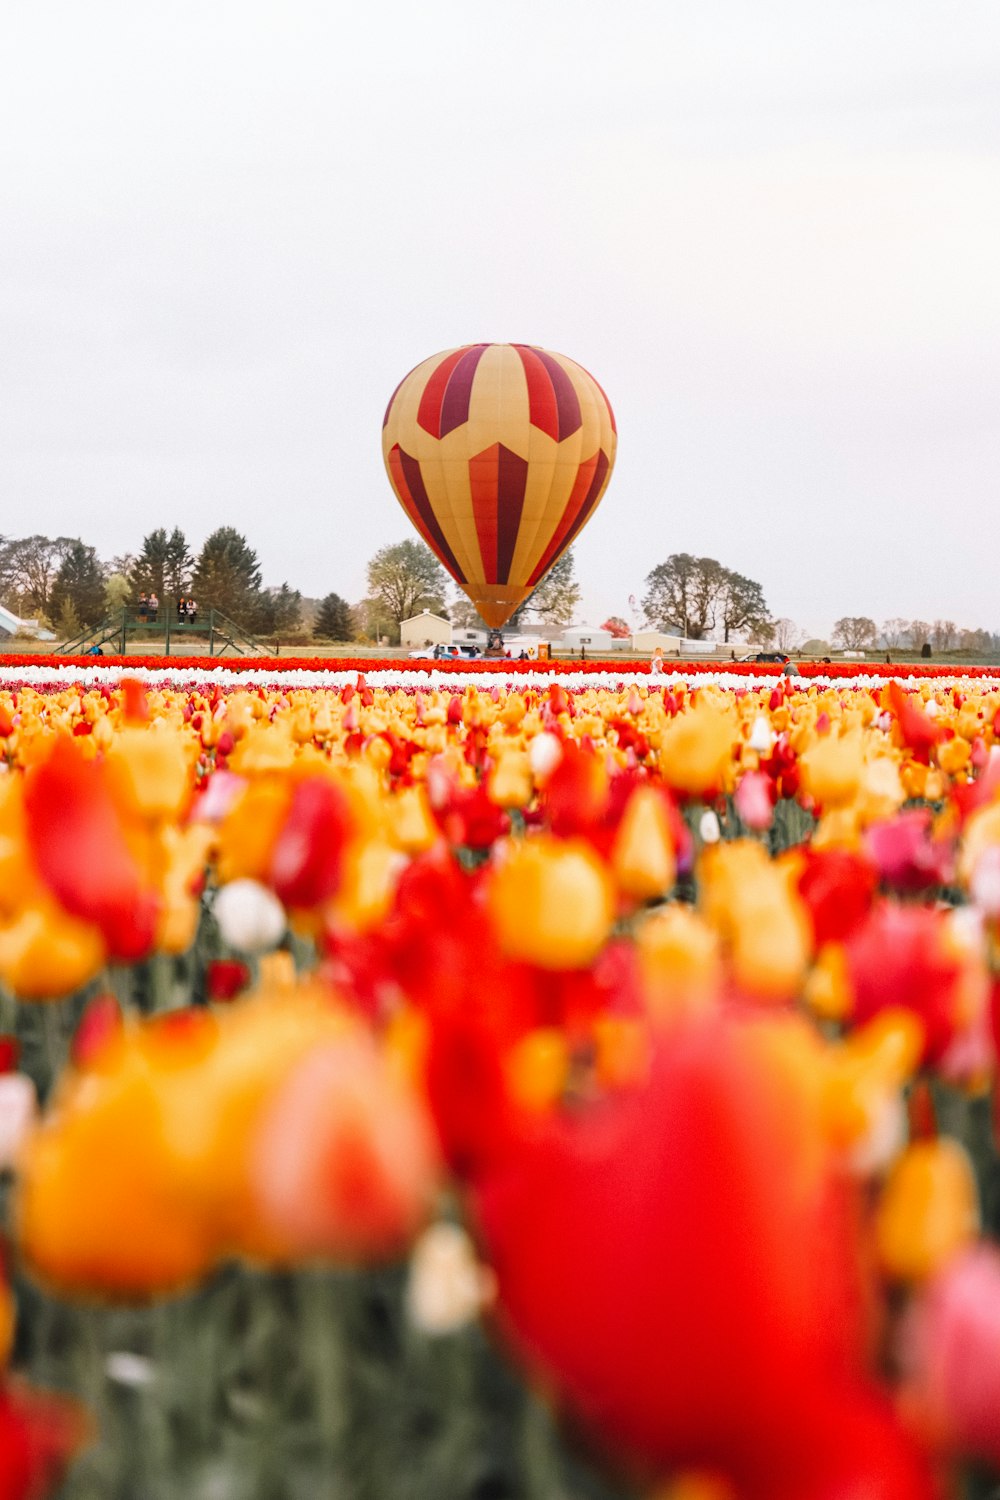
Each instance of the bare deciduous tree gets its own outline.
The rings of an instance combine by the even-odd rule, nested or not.
[[[773,640],[776,647],[780,650],[786,652],[792,651],[798,645],[801,633],[796,623],[788,617],[779,617],[774,622],[774,631]]]
[[[875,646],[877,637],[877,626],[870,617],[843,617],[835,623],[833,635],[834,640],[847,649],[855,650],[862,649],[869,649]]]
[[[911,628],[911,622],[898,617],[894,617],[883,621],[881,636],[882,642],[887,649],[897,650],[904,646]]]

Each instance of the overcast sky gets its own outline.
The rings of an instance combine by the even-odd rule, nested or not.
[[[152,526],[180,524],[195,547],[219,524],[237,525],[258,550],[266,582],[360,598],[370,554],[410,533],[381,466],[380,426],[387,399],[405,371],[435,351],[478,340],[527,341],[571,355],[595,374],[615,407],[621,441],[611,487],[575,550],[588,623],[622,612],[652,566],[674,551],[706,553],[760,581],[772,610],[822,634],[841,613],[950,619],[1000,630],[1000,12],[997,0],[844,0],[824,5],[796,0],[415,0],[356,5],[281,0],[0,0],[0,533],[80,534],[105,557],[135,548]]]

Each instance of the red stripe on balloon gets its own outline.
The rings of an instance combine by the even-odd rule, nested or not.
[[[469,460],[470,486],[485,583],[507,585],[521,520],[528,475],[528,462],[498,442]]]
[[[529,586],[534,586],[563,550],[570,545],[592,511],[600,495],[610,467],[609,460],[601,449],[594,456],[581,465],[571,494],[560,522],[547,548],[528,581]]]
[[[529,419],[531,424],[557,441],[559,432],[559,414],[555,390],[550,376],[545,365],[534,350],[528,346],[515,344],[514,347],[521,361],[525,373],[529,402]]]
[[[459,583],[463,584],[467,581],[445,537],[435,514],[425,487],[419,461],[406,453],[396,444],[389,452],[389,464],[395,488],[411,520],[426,542]]]
[[[559,522],[545,551],[534,569],[528,581],[532,587],[547,569],[563,547],[565,539],[589,492],[596,469],[598,456],[596,452],[591,458],[581,463],[576,476],[573,487]]]
[[[481,343],[468,349],[456,365],[449,378],[440,411],[438,436],[442,438],[455,429],[468,421],[470,408],[473,380],[480,360],[487,346]]]
[[[560,363],[544,350],[536,349],[531,351],[543,365],[550,378],[554,393],[558,417],[558,428],[555,439],[560,442],[575,433],[582,425],[582,415],[578,395],[571,379]]]
[[[503,585],[508,583],[515,548],[520,528],[528,476],[528,461],[500,444],[499,451],[497,514],[497,583]]]
[[[469,459],[469,472],[472,503],[483,569],[484,581],[494,585],[497,581],[497,462],[499,444],[496,444]]]
[[[473,379],[480,359],[488,345],[481,344],[461,347],[448,356],[432,371],[421,396],[417,419],[419,425],[433,437],[440,439],[468,420]]]
[[[469,346],[465,346],[450,354],[435,367],[428,378],[421,396],[417,418],[418,425],[435,438],[441,437],[440,428],[441,411],[448,385],[452,372],[467,352]]]

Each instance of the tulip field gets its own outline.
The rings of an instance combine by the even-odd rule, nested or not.
[[[1000,1168],[995,1141],[1000,988],[1000,675],[898,667],[492,663],[122,660],[0,658],[0,1157],[5,1254],[0,1309],[0,1500],[173,1500],[985,1500],[1000,1474]]]

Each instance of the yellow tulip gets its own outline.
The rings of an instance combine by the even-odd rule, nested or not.
[[[512,957],[549,969],[584,967],[592,962],[608,937],[614,917],[613,891],[606,867],[590,846],[580,841],[562,841],[539,835],[508,846],[503,861],[489,873],[488,900],[502,948]]]
[[[973,1168],[963,1147],[955,1140],[943,1138],[913,1142],[895,1162],[884,1189],[877,1214],[876,1239],[881,1268],[895,1280],[925,1282],[974,1239],[979,1229],[978,1196]]]

